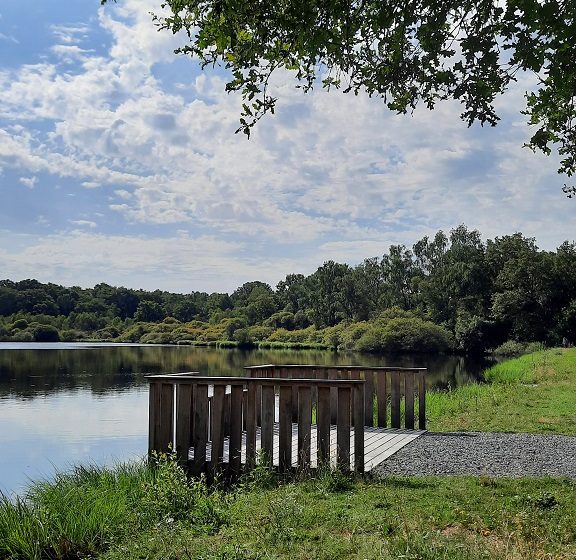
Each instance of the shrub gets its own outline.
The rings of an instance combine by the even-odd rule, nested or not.
[[[28,327],[28,322],[24,319],[18,319],[13,323],[11,328],[20,330],[25,329]]]
[[[518,356],[526,353],[526,343],[521,342],[512,340],[508,340],[493,350],[494,355],[507,356]]]
[[[453,345],[450,333],[445,329],[431,322],[415,318],[397,318],[389,320],[384,326],[377,324],[372,325],[359,339],[356,345],[357,350],[365,352],[404,352],[408,351],[419,352],[439,352],[449,350]]]
[[[33,329],[33,335],[34,341],[39,342],[60,342],[60,337],[58,329],[50,325],[36,325]]]
[[[12,340],[16,342],[32,342],[34,341],[34,337],[33,333],[29,330],[22,330],[14,332],[13,332],[12,336]]]

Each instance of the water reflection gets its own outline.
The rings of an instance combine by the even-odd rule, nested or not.
[[[296,351],[286,350],[254,350],[250,351],[168,346],[107,346],[87,347],[83,345],[53,345],[51,349],[25,348],[0,344],[0,398],[6,397],[26,399],[62,391],[88,389],[96,394],[124,391],[145,385],[144,374],[195,371],[208,375],[242,375],[242,368],[246,365],[269,363],[300,363],[334,365],[355,365],[421,367],[428,367],[428,383],[430,387],[440,388],[455,387],[480,378],[482,370],[489,364],[464,357],[420,354],[408,355],[376,356],[352,354],[339,354],[334,352],[311,350]]]

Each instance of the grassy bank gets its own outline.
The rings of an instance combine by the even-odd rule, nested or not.
[[[576,530],[572,522],[576,514],[576,483],[551,479],[509,480],[478,478],[354,480],[332,473],[299,482],[278,483],[267,473],[226,491],[208,490],[202,483],[186,481],[181,470],[168,461],[154,471],[145,467],[120,467],[112,470],[82,469],[71,475],[58,477],[54,483],[33,486],[28,497],[15,505],[4,500],[0,508],[0,558],[57,559],[96,557],[108,560],[145,559],[249,560],[264,559],[369,559],[456,560],[552,558],[559,560],[573,558],[576,553]]]
[[[576,436],[576,349],[551,349],[530,354],[498,364],[485,372],[487,383],[466,385],[445,393],[431,393],[427,399],[428,428],[433,431],[500,431],[567,434]]]

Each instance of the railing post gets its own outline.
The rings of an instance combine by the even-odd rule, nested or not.
[[[247,468],[254,468],[256,461],[256,443],[257,421],[257,396],[259,387],[253,382],[249,382],[248,387],[246,405],[246,464]]]
[[[242,436],[242,408],[244,392],[244,385],[232,385],[230,396],[230,425],[229,454],[229,468],[233,476],[238,476],[240,472],[241,466]]]
[[[292,456],[292,424],[293,402],[292,393],[293,387],[289,385],[281,385],[279,392],[279,464],[280,470],[286,471],[291,468]]]
[[[337,466],[341,471],[346,472],[350,470],[350,447],[351,431],[350,414],[351,392],[350,387],[338,387],[337,392],[338,397],[337,420]]]
[[[410,429],[414,429],[414,372],[407,371],[404,375],[404,383],[405,405],[405,428]]]
[[[188,460],[188,455],[192,437],[192,426],[193,420],[192,416],[193,404],[193,384],[176,384],[176,390],[177,402],[176,409],[176,442],[175,449],[178,461],[182,464],[186,464]]]
[[[419,373],[418,380],[419,406],[419,430],[426,430],[426,381],[425,372],[423,371]]]
[[[208,384],[199,384],[195,386],[194,395],[193,424],[193,439],[194,452],[193,473],[199,474],[206,469],[206,448],[208,440],[208,425],[209,415],[208,388]]]
[[[354,426],[354,469],[356,472],[363,473],[365,468],[364,461],[364,393],[365,387],[363,384],[359,384],[354,387],[354,418],[353,422]]]
[[[391,375],[391,427],[397,429],[401,427],[400,420],[400,371],[393,371]]]
[[[331,391],[330,387],[322,386],[318,386],[317,419],[317,448],[318,466],[329,464],[330,458],[330,409]]]
[[[263,385],[261,388],[262,399],[261,414],[261,447],[265,461],[269,466],[273,466],[273,434],[274,424],[275,400],[274,385]]]
[[[297,420],[298,426],[298,464],[301,469],[309,469],[311,461],[311,434],[312,412],[312,386],[300,386],[298,393],[298,416]]]
[[[214,391],[212,400],[211,415],[211,439],[212,443],[211,450],[211,470],[213,474],[217,473],[222,463],[224,442],[224,413],[225,395],[226,385],[214,385]]]
[[[149,408],[149,451],[150,455],[154,451],[162,453],[168,453],[173,445],[174,384],[161,382],[159,383],[150,383]]]

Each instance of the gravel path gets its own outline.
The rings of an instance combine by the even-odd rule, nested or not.
[[[548,435],[466,432],[448,433],[437,433],[427,432],[376,467],[373,472],[382,475],[485,475],[494,477],[553,476],[562,476],[576,479],[576,437],[556,435]]]

